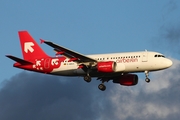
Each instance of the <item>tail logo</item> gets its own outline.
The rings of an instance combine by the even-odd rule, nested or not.
[[[34,50],[32,46],[34,46],[34,43],[32,42],[25,42],[24,45],[24,52],[28,53],[29,50],[31,53],[35,51]]]

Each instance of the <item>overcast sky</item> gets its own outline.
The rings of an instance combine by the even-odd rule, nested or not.
[[[89,1],[77,0],[55,1],[33,0],[24,2],[20,0],[13,1],[7,0],[0,1],[0,38],[1,42],[0,61],[1,68],[0,91],[0,120],[24,119],[28,120],[41,120],[74,119],[79,120],[83,119],[107,120],[111,119],[116,120],[122,119],[127,120],[132,120],[136,119],[143,120],[170,120],[177,120],[180,116],[180,80],[180,63],[179,59],[180,49],[180,2],[177,0],[146,1],[142,0],[132,1],[119,0],[115,1],[93,0]],[[21,58],[22,56],[17,32],[20,30],[28,30],[33,37],[39,42],[39,38],[47,39],[83,54],[108,53],[116,52],[148,50],[160,52],[175,62],[172,67],[164,71],[150,73],[151,82],[148,85],[144,80],[144,74],[140,74],[139,84],[132,87],[127,87],[118,85],[111,82],[106,83],[107,90],[103,92],[96,88],[100,82],[94,79],[91,83],[85,83],[81,77],[61,77],[39,74],[16,69],[12,67],[13,62],[4,56],[7,54],[11,54]],[[54,56],[53,49],[43,44],[41,46],[49,55]]]

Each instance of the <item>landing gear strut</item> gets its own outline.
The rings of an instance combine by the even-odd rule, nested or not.
[[[148,84],[150,81],[149,77],[148,79],[149,73],[149,71],[145,71],[145,76],[146,76],[145,80]]]
[[[89,75],[90,71],[89,67],[88,66],[84,66],[83,69],[86,73],[85,77],[84,75],[84,80],[89,83],[90,81],[91,83],[91,76]]]

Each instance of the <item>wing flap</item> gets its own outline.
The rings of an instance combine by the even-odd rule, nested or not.
[[[54,48],[54,52],[55,51],[58,53],[55,55],[63,55],[67,57],[68,58],[72,58],[73,56],[67,53],[56,48]]]

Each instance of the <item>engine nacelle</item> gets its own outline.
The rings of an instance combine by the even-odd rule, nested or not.
[[[98,62],[97,64],[97,68],[98,72],[103,72],[108,73],[115,72],[115,62],[111,61],[106,61],[108,62]]]
[[[135,74],[127,74],[125,75],[121,75],[121,76],[114,79],[113,82],[114,83],[118,83],[125,86],[132,86],[137,84],[138,82],[138,76]]]

